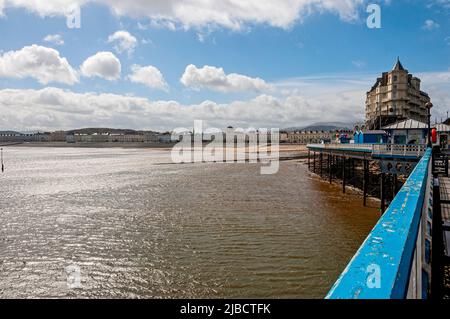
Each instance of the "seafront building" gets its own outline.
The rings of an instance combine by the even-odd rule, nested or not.
[[[375,130],[380,129],[384,126],[403,120],[410,119],[425,123],[427,122],[427,112],[426,103],[430,102],[430,98],[427,93],[421,91],[421,80],[411,74],[403,66],[399,59],[398,59],[394,67],[391,71],[382,73],[382,76],[378,78],[370,90],[366,95],[366,104],[365,108],[366,122],[366,129]]]
[[[27,133],[12,131],[0,131],[0,142],[11,143],[36,142],[57,142],[80,143],[157,143],[161,142],[161,138],[165,137],[167,133],[162,134],[151,131],[134,131],[130,130],[126,131],[114,130],[109,131],[104,129],[97,131],[90,129],[84,129],[86,130],[72,131],[37,132],[25,132]]]
[[[349,139],[352,139],[354,132],[349,130],[333,130],[329,131],[323,130],[320,131],[316,130],[304,130],[302,131],[280,132],[280,143],[302,144],[306,145],[312,143],[328,143],[338,140],[341,136],[345,136]]]
[[[87,133],[80,133],[68,134],[66,137],[66,141],[73,141],[76,143],[155,143],[159,142],[158,134],[154,132],[130,133],[101,133],[100,132],[91,134]]]
[[[30,142],[43,142],[48,141],[48,134],[50,133],[32,132],[28,132],[6,131],[0,131],[0,142],[11,142],[15,143]]]

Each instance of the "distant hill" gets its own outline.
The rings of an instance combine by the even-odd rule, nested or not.
[[[95,133],[104,134],[108,133],[113,134],[134,134],[138,132],[142,132],[143,131],[138,131],[131,129],[125,129],[105,128],[82,128],[80,129],[75,129],[67,131],[66,132],[66,133],[71,134],[75,133],[80,134],[91,134]]]
[[[303,127],[292,127],[284,129],[284,131],[298,131],[302,130],[311,131],[317,131],[344,130],[353,130],[353,126],[352,124],[336,122],[319,122],[321,123],[316,123]]]
[[[20,134],[19,132],[13,131],[0,131],[0,135],[13,135]]]

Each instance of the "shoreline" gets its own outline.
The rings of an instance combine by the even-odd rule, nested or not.
[[[11,146],[16,147],[44,147],[67,148],[115,148],[138,149],[144,148],[159,149],[169,149],[173,147],[176,143],[169,143],[165,144],[159,143],[105,143],[78,143],[56,142],[25,142],[23,143],[19,143],[3,145],[0,145],[2,147],[7,147]]]
[[[7,144],[0,144],[0,147],[46,147],[69,148],[139,148],[164,149],[169,149],[175,146],[178,143],[117,143],[113,142],[95,143],[78,143],[56,142],[30,142],[16,143],[12,142]],[[294,152],[299,153],[296,155],[307,155],[306,145],[294,144],[279,144],[279,153]],[[271,146],[269,145],[261,149],[266,150],[270,152]],[[208,143],[204,143],[203,146],[209,145]]]
[[[55,142],[26,142],[22,143],[15,143],[4,145],[0,145],[3,148],[11,147],[18,148],[57,148],[102,149],[133,149],[169,151],[177,144],[175,143],[113,143],[109,142],[103,143],[77,143]],[[279,154],[278,159],[280,162],[285,161],[297,161],[306,163],[308,156],[306,145],[290,144],[279,144]],[[261,151],[271,153],[271,146],[261,147]],[[239,149],[234,146],[235,153]],[[249,154],[249,150],[245,150],[245,154]],[[209,144],[206,143],[202,145],[204,147]],[[195,150],[195,148],[191,148],[191,152]],[[270,156],[266,159],[270,160]]]

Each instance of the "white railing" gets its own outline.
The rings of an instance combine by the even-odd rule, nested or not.
[[[391,144],[374,144],[372,150],[372,155],[396,155],[407,156],[422,157],[425,153],[427,146],[425,145],[413,145]]]
[[[390,155],[394,156],[411,157],[415,157],[419,158],[423,156],[427,148],[427,145],[415,145],[393,144],[342,144],[332,143],[330,144],[308,144],[306,148],[313,149],[333,150],[352,151],[358,151],[370,153],[374,156],[383,156]]]
[[[329,149],[334,150],[359,150],[364,151],[371,152],[373,144],[344,144],[333,143],[329,144],[308,144],[306,148],[326,149],[325,150]]]

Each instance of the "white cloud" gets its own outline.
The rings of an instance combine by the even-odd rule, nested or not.
[[[71,67],[66,58],[61,57],[58,51],[54,49],[33,44],[25,47],[17,51],[10,51],[0,55],[0,77],[18,78],[20,79],[30,77],[38,80],[39,83],[46,84],[53,82],[57,82],[71,85],[78,82],[78,76],[76,71]]]
[[[436,29],[440,27],[440,25],[436,22],[430,19],[429,19],[425,21],[423,27],[422,25],[422,29],[430,31]]]
[[[131,70],[132,68],[132,73],[127,77],[131,82],[138,83],[148,86],[150,88],[162,90],[166,91],[168,90],[168,86],[160,70],[153,66],[148,66],[142,67],[138,65],[132,65]]]
[[[57,34],[51,34],[44,37],[43,41],[55,44],[56,45],[63,45],[64,43],[64,41],[61,35]]]
[[[0,0],[0,18],[4,16],[4,12],[3,12],[5,4],[4,5],[4,0]]]
[[[281,128],[306,125],[316,122],[338,122],[349,123],[361,121],[364,117],[364,109],[365,93],[378,74],[355,74],[291,79],[274,84],[279,92],[284,90],[284,95],[278,96],[263,94],[249,100],[240,100],[224,104],[208,101],[197,104],[183,104],[176,101],[151,101],[145,98],[113,94],[78,93],[51,87],[38,90],[4,89],[0,91],[0,129],[15,129],[19,130],[34,129],[48,130],[103,126],[142,129],[170,130],[179,127],[191,127],[195,119],[202,119],[211,127],[223,128],[229,125],[236,127]],[[450,70],[441,72],[417,74],[422,80],[422,89],[430,95],[434,104],[432,112],[433,119],[445,117],[450,103]]]
[[[100,77],[110,81],[119,79],[121,72],[121,65],[120,61],[113,53],[109,52],[99,52],[94,55],[86,59],[83,63],[80,68],[82,75],[88,77]]]
[[[108,37],[108,43],[113,43],[114,45],[115,50],[119,53],[127,52],[130,56],[133,53],[137,45],[137,39],[132,35],[129,32],[121,30],[116,32]]]
[[[212,66],[205,66],[201,68],[197,68],[195,65],[189,64],[186,68],[180,80],[184,86],[196,89],[206,88],[214,91],[225,92],[231,92],[250,91],[257,92],[269,90],[270,86],[263,80],[259,78],[252,78],[244,75],[233,73],[226,75],[223,69]]]
[[[446,37],[444,41],[445,41],[446,44],[450,46],[450,36],[449,36],[447,37]]]
[[[237,101],[226,104],[220,104],[210,101],[205,101],[199,104],[184,105],[175,101],[151,101],[145,98],[111,94],[83,93],[76,93],[56,88],[47,88],[39,90],[26,90],[8,89],[0,90],[0,129],[45,129],[51,130],[93,126],[126,127],[140,129],[170,130],[179,127],[190,127],[195,119],[202,119],[210,126],[222,128],[231,125],[238,127],[281,128],[307,124],[317,121],[348,121],[357,120],[362,115],[363,109],[360,104],[360,92],[345,92],[339,95],[325,95],[317,99],[309,98],[298,94],[286,97],[276,97],[269,95],[261,95],[253,99],[245,101]]]
[[[450,0],[431,0],[430,6],[443,6],[441,7],[449,9],[450,7]]]
[[[101,3],[108,6],[117,16],[146,17],[151,19],[151,25],[155,25],[172,28],[178,25],[183,28],[202,27],[214,25],[235,30],[240,30],[252,24],[264,24],[285,29],[290,27],[295,23],[302,20],[306,16],[316,12],[331,12],[337,14],[343,21],[354,21],[359,19],[359,12],[363,9],[364,0],[289,0],[267,1],[256,0],[236,1],[215,1],[193,0],[188,1],[178,0],[155,0],[151,1],[133,0],[58,0],[36,1],[10,0],[5,2],[5,7],[19,7],[24,8],[43,16],[64,15],[69,5],[74,4],[84,5],[92,2]]]
[[[355,67],[360,69],[366,67],[366,63],[364,61],[356,60],[354,61],[352,61],[352,63]]]

